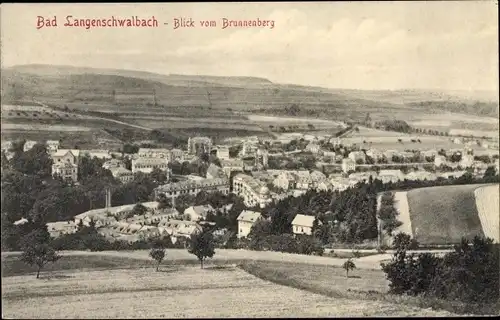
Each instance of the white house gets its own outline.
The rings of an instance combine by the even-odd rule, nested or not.
[[[355,161],[350,158],[344,158],[342,161],[342,171],[346,173],[351,171],[355,171],[356,165]]]
[[[247,237],[250,232],[252,227],[258,220],[262,218],[261,213],[247,210],[243,210],[240,214],[237,219],[238,223],[238,236],[236,237],[240,238]]]
[[[314,216],[303,215],[301,214],[297,214],[293,220],[292,223],[293,233],[297,235],[300,234],[312,235],[312,229],[315,218]]]
[[[80,154],[79,150],[60,149],[52,154],[53,165],[52,166],[52,175],[60,175],[64,180],[68,179],[76,182],[78,179],[78,163]]]

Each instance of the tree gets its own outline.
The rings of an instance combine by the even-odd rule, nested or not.
[[[50,245],[50,235],[46,228],[42,228],[36,229],[31,232],[22,239],[22,248],[23,252],[20,258],[20,260],[29,265],[37,267],[37,273],[36,277],[38,280],[41,269],[48,263],[51,262],[55,262],[61,258],[57,253],[55,249]]]
[[[394,249],[399,250],[413,250],[418,249],[418,242],[414,239],[412,239],[410,235],[400,232],[402,233],[399,233],[394,237],[393,244]]]
[[[157,273],[159,271],[159,267],[166,255],[165,249],[161,248],[152,248],[149,254],[149,256],[153,259],[158,263],[156,269]]]
[[[190,246],[188,250],[189,253],[193,254],[197,257],[200,262],[202,269],[203,267],[203,263],[206,258],[211,258],[215,254],[213,236],[211,232],[205,229],[201,232],[195,234],[191,236],[191,241]]]
[[[349,277],[348,274],[350,270],[354,270],[356,267],[356,266],[353,261],[352,261],[350,257],[347,261],[345,261],[342,267],[346,270],[346,275],[347,279]]]

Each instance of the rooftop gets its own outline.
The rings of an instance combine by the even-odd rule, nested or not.
[[[256,221],[261,217],[261,213],[259,212],[245,210],[241,212],[237,219],[237,221],[255,222]]]
[[[314,222],[315,218],[314,216],[303,215],[301,214],[297,214],[293,220],[292,223],[292,225],[297,225],[301,226],[312,227]]]

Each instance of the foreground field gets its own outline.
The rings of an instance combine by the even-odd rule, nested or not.
[[[294,317],[359,316],[427,316],[450,315],[448,312],[423,309],[416,307],[375,300],[368,300],[328,296],[277,284],[259,279],[232,265],[201,269],[197,266],[175,265],[167,265],[162,267],[159,272],[155,272],[151,264],[130,268],[130,260],[115,257],[114,266],[107,270],[70,270],[53,272],[38,280],[32,275],[15,276],[3,278],[2,285],[3,316],[10,318],[112,318],[181,317]],[[314,284],[320,283],[328,273],[332,276],[325,286],[341,280],[342,269],[325,266],[307,266],[309,271],[306,278]],[[384,279],[380,277],[380,272],[373,271],[354,278],[343,279],[346,286],[355,287],[369,285],[373,290],[384,287]],[[285,272],[293,273],[295,266],[291,265]],[[274,267],[288,265],[278,262]],[[120,264],[127,267],[121,270]],[[88,261],[94,260],[88,255]]]

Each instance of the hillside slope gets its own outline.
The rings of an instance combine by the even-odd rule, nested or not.
[[[456,186],[442,186],[416,189],[412,190],[407,193],[411,223],[413,235],[420,243],[427,244],[442,244],[459,243],[462,237],[471,238],[477,236],[485,237],[485,232],[479,216],[478,208],[476,202],[475,190],[484,185],[458,185]],[[494,208],[490,207],[482,211],[484,215],[491,215],[495,214]],[[496,213],[498,216],[498,209]]]
[[[424,91],[407,90],[389,91],[373,91],[334,89],[285,84],[276,84],[266,79],[255,77],[229,77],[186,75],[165,75],[141,71],[85,68],[68,66],[24,65],[3,69],[1,74],[2,90],[2,100],[8,101],[29,100],[33,97],[58,101],[62,103],[85,102],[112,104],[119,111],[119,105],[156,104],[167,106],[199,106],[246,111],[259,110],[281,110],[295,103],[302,108],[310,108],[309,113],[338,115],[364,118],[366,113],[390,115],[395,112],[434,113],[441,110],[488,116],[498,116],[498,104],[490,102],[478,103],[474,101],[462,101],[458,98],[451,99],[449,95]]]

